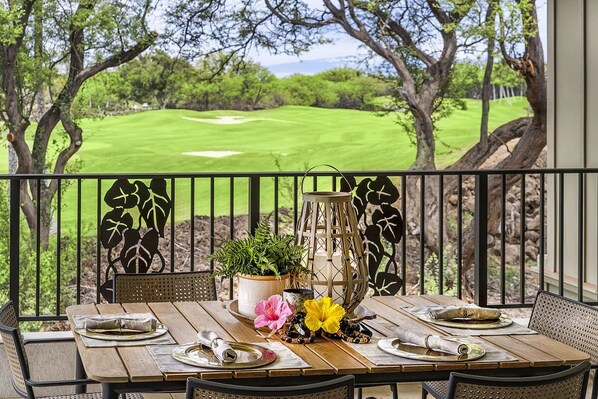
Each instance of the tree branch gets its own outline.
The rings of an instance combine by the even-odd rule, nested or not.
[[[279,9],[281,3],[274,5],[268,0],[265,0],[265,4],[271,13],[284,23],[288,23],[292,25],[305,27],[308,28],[321,28],[335,23],[336,21],[332,18],[324,20],[317,22],[308,22],[297,17],[291,18],[282,13]]]
[[[345,14],[341,10],[334,6],[330,0],[324,0],[324,4],[332,14],[336,22],[352,37],[360,41],[369,47],[373,51],[389,62],[395,69],[403,81],[403,88],[414,94],[416,92],[414,80],[405,63],[398,55],[394,54],[391,49],[383,47],[366,31],[361,31],[354,28],[348,21]],[[345,4],[342,0],[340,4]]]
[[[21,31],[12,44],[2,48],[3,52],[2,63],[2,88],[4,95],[5,110],[8,128],[14,134],[21,135],[29,124],[29,120],[22,114],[20,105],[21,101],[21,97],[18,91],[18,87],[16,79],[16,66],[18,55],[22,45],[26,31],[26,28],[33,8],[34,0],[26,0],[23,4],[19,24],[21,27]]]
[[[512,67],[516,64],[517,58],[511,56],[508,52],[506,48],[505,42],[504,21],[504,17],[502,11],[498,13],[499,18],[500,34],[498,41],[501,54],[504,60],[508,65]]]
[[[438,0],[426,0],[428,5],[430,8],[436,19],[443,25],[449,24],[453,22],[449,16],[440,8],[438,4]]]
[[[73,88],[79,89],[82,84],[88,79],[97,74],[107,69],[115,67],[130,61],[147,49],[154,43],[158,36],[157,32],[152,32],[146,36],[135,45],[129,49],[113,55],[108,58],[81,70],[75,77]],[[73,96],[77,93],[75,92]]]
[[[477,143],[472,147],[456,162],[446,169],[450,170],[477,169],[493,154],[503,145],[514,139],[522,137],[529,128],[533,119],[529,117],[523,117],[509,122],[496,129],[488,138],[487,148],[485,150],[480,142]]]
[[[386,13],[379,8],[376,8],[373,12],[381,23],[389,28],[390,30],[398,35],[403,45],[412,50],[415,55],[428,67],[436,63],[436,59],[422,51],[415,43],[412,38],[411,35],[401,24],[394,20]]]

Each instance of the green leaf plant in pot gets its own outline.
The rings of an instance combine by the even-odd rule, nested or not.
[[[255,306],[259,301],[264,300],[275,294],[282,294],[282,291],[290,286],[290,277],[299,273],[310,272],[300,264],[304,253],[304,248],[294,244],[294,237],[290,235],[279,235],[271,233],[270,228],[269,218],[265,218],[259,223],[255,233],[246,238],[225,241],[219,249],[212,254],[212,259],[219,263],[212,275],[227,278],[238,277],[238,313],[253,319]]]

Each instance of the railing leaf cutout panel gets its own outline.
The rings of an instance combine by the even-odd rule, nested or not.
[[[107,301],[111,302],[113,297],[113,273],[137,273],[162,272],[165,267],[165,260],[159,249],[159,239],[164,237],[165,226],[172,209],[172,203],[167,191],[166,179],[152,179],[148,187],[143,181],[136,180],[132,183],[127,179],[117,179],[105,194],[104,201],[112,209],[105,214],[101,222],[100,231],[100,238],[102,246],[108,250],[107,258],[108,264],[104,273],[104,281],[100,287],[100,293]],[[159,267],[152,269],[152,264],[156,255],[159,259]]]
[[[374,180],[367,178],[362,179],[358,184],[353,176],[346,176],[341,182],[341,191],[352,192],[352,202],[356,211],[364,247],[364,254],[367,260],[370,287],[374,292],[374,296],[383,296],[394,295],[398,293],[403,284],[403,280],[399,275],[399,269],[396,258],[397,246],[403,238],[404,224],[403,218],[399,210],[393,205],[401,198],[398,189],[387,176],[379,176]]]

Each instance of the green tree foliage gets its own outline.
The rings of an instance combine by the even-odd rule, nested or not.
[[[128,108],[126,101],[129,98],[131,89],[129,82],[125,81],[117,71],[107,71],[91,78],[83,85],[73,102],[73,113],[77,119],[88,117],[100,117],[125,112]]]
[[[483,69],[483,65],[463,61],[461,62],[456,62],[451,71],[450,78],[444,93],[444,97],[457,98],[479,98],[482,90]]]
[[[225,109],[253,110],[273,106],[268,103],[275,79],[273,75],[265,68],[256,63],[236,61],[225,65],[222,60],[228,55],[218,53],[198,60],[192,68],[191,66],[185,72],[185,77],[177,94],[173,96],[173,106],[200,110]]]
[[[492,78],[492,84],[505,87],[512,88],[516,88],[520,87],[526,84],[522,77],[518,74],[510,67],[503,61],[494,63]]]
[[[36,241],[32,239],[23,225],[21,229],[20,246],[19,280],[20,314],[35,314],[38,309],[40,314],[54,314],[56,310],[57,294],[57,274],[56,267],[58,263],[56,250],[58,243],[55,236],[50,237],[48,249],[40,249],[39,266],[38,270]],[[76,232],[69,228],[63,231],[60,243],[60,274],[62,283],[60,287],[60,301],[59,305],[62,313],[70,305],[76,303],[76,277],[77,251]],[[6,262],[0,269],[0,303],[4,303],[9,300],[9,284],[10,270],[8,263],[10,252],[10,241],[13,237],[8,234],[0,234],[0,259]],[[8,188],[7,181],[0,181],[0,231],[6,232],[10,230]],[[87,226],[83,226],[81,253],[89,253],[94,248],[95,242],[88,234]],[[40,322],[23,323],[22,328],[26,330],[39,330],[41,326]],[[39,302],[35,300],[39,291]]]
[[[76,99],[77,111],[82,115],[95,115],[125,111],[127,102],[147,103],[156,107],[183,108],[199,110],[229,109],[242,110],[253,110],[288,105],[312,106],[330,108],[374,109],[375,98],[391,94],[390,84],[381,79],[351,68],[339,68],[313,75],[294,75],[283,78],[278,78],[258,63],[236,59],[224,65],[223,58],[229,57],[223,53],[217,53],[200,59],[193,64],[174,58],[161,51],[142,56],[119,68],[114,72],[105,72],[90,80],[82,89]]]
[[[318,76],[294,75],[281,80],[279,87],[286,97],[286,103],[293,105],[313,106],[331,108],[339,99],[331,88],[334,84],[325,80]]]
[[[185,26],[173,29],[172,36],[180,45],[202,53],[223,50],[243,55],[255,45],[273,52],[301,53],[314,45],[328,40],[330,31],[341,32],[358,41],[382,61],[395,80],[396,94],[409,106],[405,109],[411,114],[418,147],[414,168],[434,169],[434,136],[432,114],[449,78],[450,72],[458,49],[468,45],[465,33],[471,27],[479,25],[475,19],[477,2],[473,0],[413,1],[372,1],[368,2],[340,1],[309,2],[300,0],[274,0],[246,1],[217,0],[208,2],[188,2],[173,8],[169,15],[170,20],[186,20]]]
[[[191,67],[190,63],[183,59],[177,58],[173,58],[163,51],[158,50],[151,54],[143,55],[121,67],[119,70],[121,81],[126,84],[127,90],[121,93],[121,100],[132,100],[139,103],[147,103],[155,105],[160,108],[164,108],[171,103],[172,99],[181,89],[187,77],[191,72]]]
[[[83,133],[73,112],[73,101],[85,82],[101,72],[129,62],[151,46],[157,38],[157,33],[149,31],[146,20],[156,6],[153,1],[125,0],[117,2],[93,0],[16,0],[12,1],[0,0],[0,80],[0,118],[4,128],[8,130],[8,140],[18,156],[18,174],[64,173],[70,160],[83,145]],[[32,235],[39,229],[44,246],[48,245],[53,200],[61,185],[57,180],[38,186],[38,180],[31,180],[21,185],[21,207]],[[61,142],[55,138],[63,133],[68,138],[55,158],[48,152],[51,142]],[[26,135],[33,122],[34,111],[37,111],[35,133],[32,137]],[[38,207],[42,218],[37,219]]]

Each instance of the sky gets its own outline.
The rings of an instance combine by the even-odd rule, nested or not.
[[[254,50],[250,57],[262,65],[267,67],[270,71],[278,76],[286,76],[294,73],[311,74],[338,67],[351,65],[351,60],[357,55],[367,54],[365,50],[359,48],[359,42],[346,35],[338,33],[334,37],[334,42],[329,44],[314,47],[310,51],[305,53],[298,57],[290,55],[282,54],[274,55],[262,50],[263,51]],[[547,9],[546,0],[537,0],[540,35],[543,43],[545,52],[547,47]]]

